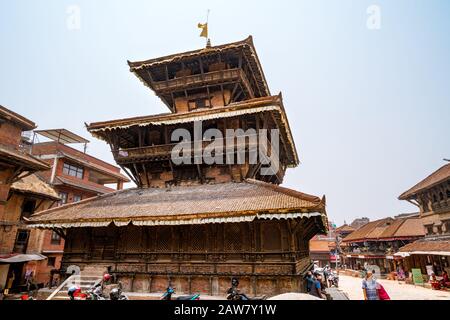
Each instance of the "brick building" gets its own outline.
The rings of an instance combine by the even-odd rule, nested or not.
[[[16,287],[23,283],[23,274],[25,264],[31,261],[45,260],[45,257],[39,254],[42,237],[42,232],[38,230],[30,230],[26,228],[25,222],[34,212],[48,208],[59,199],[55,191],[46,183],[39,178],[35,173],[41,170],[49,170],[50,166],[44,162],[30,155],[25,149],[28,144],[23,137],[23,133],[35,129],[36,125],[31,121],[16,113],[0,105],[0,288],[6,288],[9,277],[11,286]]]
[[[61,200],[57,203],[53,204],[53,207],[69,203],[74,203],[89,198],[123,189],[123,184],[130,181],[129,179],[120,173],[120,168],[92,156],[86,153],[86,145],[89,141],[65,129],[53,129],[49,130],[36,130],[34,133],[40,135],[52,140],[52,141],[31,144],[31,151],[34,156],[51,166],[51,170],[37,173],[40,178],[52,186],[56,191]],[[42,278],[47,278],[51,270],[60,268],[62,256],[64,248],[64,241],[58,233],[54,231],[44,231],[44,237],[41,248],[42,252],[48,259],[47,265],[41,264],[37,270],[37,274]],[[84,151],[77,150],[67,144],[84,144]]]
[[[429,274],[433,271],[439,277],[445,269],[450,274],[450,162],[437,170],[408,190],[399,196],[399,200],[406,200],[420,208],[420,218],[426,232],[426,237],[401,248],[398,254],[405,258],[405,263],[411,268],[421,268],[423,275]]]
[[[351,233],[343,239],[342,254],[343,262],[348,268],[355,270],[359,270],[366,265],[376,266],[380,273],[385,275],[396,271],[397,267],[402,261],[396,254],[401,247],[425,236],[424,229],[418,216],[394,219],[389,217],[370,222]]]

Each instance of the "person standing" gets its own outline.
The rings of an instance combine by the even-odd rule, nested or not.
[[[30,291],[33,284],[34,270],[30,267],[29,269],[28,267],[25,273],[25,281],[27,289],[27,291]]]
[[[374,279],[372,271],[367,271],[365,277],[362,282],[362,288],[364,296],[364,300],[379,300],[378,292],[379,286],[376,280],[377,279]]]

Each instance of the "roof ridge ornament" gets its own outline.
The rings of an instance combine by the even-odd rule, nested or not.
[[[208,36],[208,27],[209,15],[210,9],[208,9],[207,12],[206,23],[198,23],[197,27],[203,30],[201,31],[200,36],[206,38],[206,48],[211,48],[211,42],[209,37]]]

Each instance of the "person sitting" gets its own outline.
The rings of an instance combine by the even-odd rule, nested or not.
[[[322,292],[321,274],[317,273],[318,272],[314,273],[313,284],[311,289],[308,293],[316,297],[321,299],[325,299],[325,297]]]
[[[440,281],[441,286],[444,288],[450,288],[450,282],[449,277],[447,271],[444,270],[442,274],[442,279]]]
[[[438,281],[434,272],[432,272],[430,276],[430,280],[429,281],[431,285],[432,289],[436,290],[440,290],[441,288],[441,283]]]
[[[406,276],[405,273],[405,272],[401,266],[399,266],[398,269],[397,273],[397,277],[398,281],[405,281]]]

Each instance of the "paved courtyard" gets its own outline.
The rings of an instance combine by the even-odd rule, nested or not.
[[[398,283],[397,281],[387,280],[378,280],[383,286],[393,301],[394,300],[450,300],[450,292],[448,291],[433,290],[419,286],[409,285],[411,284]],[[363,279],[344,275],[339,275],[339,288],[347,294],[350,300],[363,300],[363,293],[361,287],[362,280]]]

